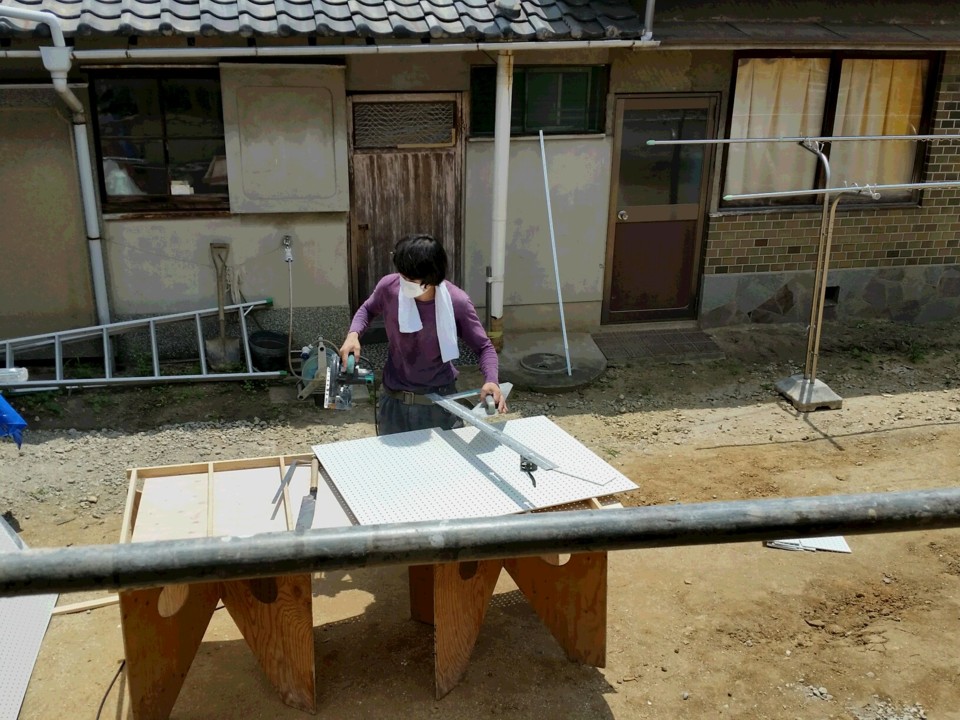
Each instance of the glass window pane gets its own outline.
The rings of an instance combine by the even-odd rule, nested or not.
[[[833,131],[834,136],[883,135],[917,135],[920,131],[929,61],[921,59],[849,59],[843,61],[838,92],[836,116]],[[898,184],[912,181],[918,146],[915,141],[870,141],[866,142],[835,142],[830,153],[832,187],[856,184]],[[908,199],[913,191],[887,192],[882,193],[885,200]]]
[[[167,175],[162,141],[137,142],[124,139],[102,139],[103,169],[106,192],[111,197],[157,195],[168,195]]]
[[[471,81],[471,136],[494,135],[496,94],[496,67],[480,67],[473,69]],[[511,134],[520,134],[523,130],[523,102],[524,74],[522,68],[515,68],[511,109]]]
[[[530,71],[527,76],[526,116],[526,128],[528,132],[536,132],[540,130],[556,132],[582,132],[588,129],[588,114],[590,103],[590,74],[588,70],[562,71],[558,70]]]
[[[495,93],[496,73],[494,69],[485,67],[472,69],[471,82],[470,107],[471,115],[471,135],[489,134],[493,133],[495,113]]]
[[[158,98],[158,82],[151,79],[97,79],[95,83],[98,121],[101,136],[149,137],[160,137],[162,133],[162,123]]]
[[[511,135],[518,135],[524,133],[525,102],[526,92],[526,83],[527,73],[522,69],[519,70],[515,68],[513,80],[513,86],[511,104]]]
[[[180,139],[167,141],[170,166],[169,172],[172,195],[227,194],[227,183],[225,153],[225,145],[222,139]]]
[[[528,131],[535,131],[553,129],[559,125],[560,86],[562,74],[557,72],[528,72],[526,80],[526,127]]]
[[[566,72],[562,74],[559,126],[568,130],[586,130],[588,125],[587,116],[589,107],[590,81],[590,75],[588,71]]]
[[[168,137],[223,136],[219,81],[212,79],[168,79],[161,82],[161,89],[163,96],[163,110],[166,121],[166,129]]]
[[[705,139],[707,128],[707,111],[703,109],[680,110],[625,110],[623,114],[618,189],[618,208],[646,205],[694,204],[699,202],[705,145],[647,145],[647,140]]]
[[[748,58],[739,60],[729,138],[814,137],[821,135],[830,62],[828,58]],[[799,146],[788,143],[759,143],[755,144],[731,144],[728,148],[724,194],[738,194],[809,189],[813,187],[817,166],[817,158]]]

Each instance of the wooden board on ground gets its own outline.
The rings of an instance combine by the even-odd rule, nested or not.
[[[83,612],[89,610],[100,608],[116,604],[120,601],[117,594],[112,594],[104,597],[96,598],[58,606],[54,608],[51,614],[55,616]]]

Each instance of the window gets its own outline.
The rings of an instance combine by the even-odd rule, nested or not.
[[[546,134],[602,133],[604,129],[604,103],[607,90],[607,68],[603,66],[571,67],[566,66],[514,67],[513,83],[511,135],[537,135],[541,129]],[[490,136],[494,135],[497,68],[484,66],[472,68],[471,85],[471,135],[476,136]]]
[[[742,57],[737,64],[729,131],[729,138],[762,137],[793,137],[927,134],[930,120],[931,81],[936,75],[933,57],[853,57],[837,54],[823,57]],[[724,195],[812,189],[822,186],[822,169],[815,155],[792,144],[759,143],[755,144],[732,144],[726,147]],[[825,151],[830,160],[831,187],[859,184],[892,184],[917,182],[922,164],[922,145],[915,141],[828,142]],[[794,198],[730,201],[724,203],[726,207],[769,205],[810,205],[818,201],[809,196]],[[915,201],[916,191],[884,192],[881,200],[896,202]],[[865,199],[849,196],[845,202]]]
[[[95,75],[91,84],[96,118],[96,135],[101,163],[101,194],[105,211],[142,211],[228,208],[227,173],[219,77],[215,71],[206,74],[193,70],[188,74],[170,70],[152,75],[137,74]]]

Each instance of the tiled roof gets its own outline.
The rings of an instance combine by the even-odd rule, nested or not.
[[[511,20],[497,6],[495,0],[0,0],[0,4],[34,10],[49,10],[60,18],[66,36],[225,35],[262,36],[312,35],[379,38],[452,38],[470,40],[526,40],[640,38],[644,21],[628,0],[521,0],[519,16]],[[0,18],[0,36],[46,34],[37,24]]]

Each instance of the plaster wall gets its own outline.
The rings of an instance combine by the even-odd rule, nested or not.
[[[610,175],[611,139],[603,136],[578,136],[567,138],[549,138],[545,140],[551,198],[564,303],[598,302],[602,299]],[[535,305],[556,303],[556,291],[539,138],[514,138],[511,142],[504,303],[508,305]],[[486,267],[489,263],[492,226],[491,210],[493,193],[493,141],[474,140],[467,144],[464,266],[465,288],[478,305],[484,304]],[[599,324],[599,311],[593,322]]]
[[[121,315],[160,314],[216,306],[216,280],[209,247],[214,242],[229,242],[232,281],[238,284],[248,299],[272,297],[277,307],[288,307],[288,269],[283,257],[282,239],[285,234],[291,235],[293,246],[294,307],[345,306],[348,302],[346,215],[341,213],[227,216],[209,219],[109,220],[105,223],[106,255],[109,282],[116,313]]]
[[[19,337],[92,324],[95,320],[88,248],[84,226],[70,119],[53,90],[0,90],[0,259],[0,284],[3,300],[0,310],[0,337]]]

